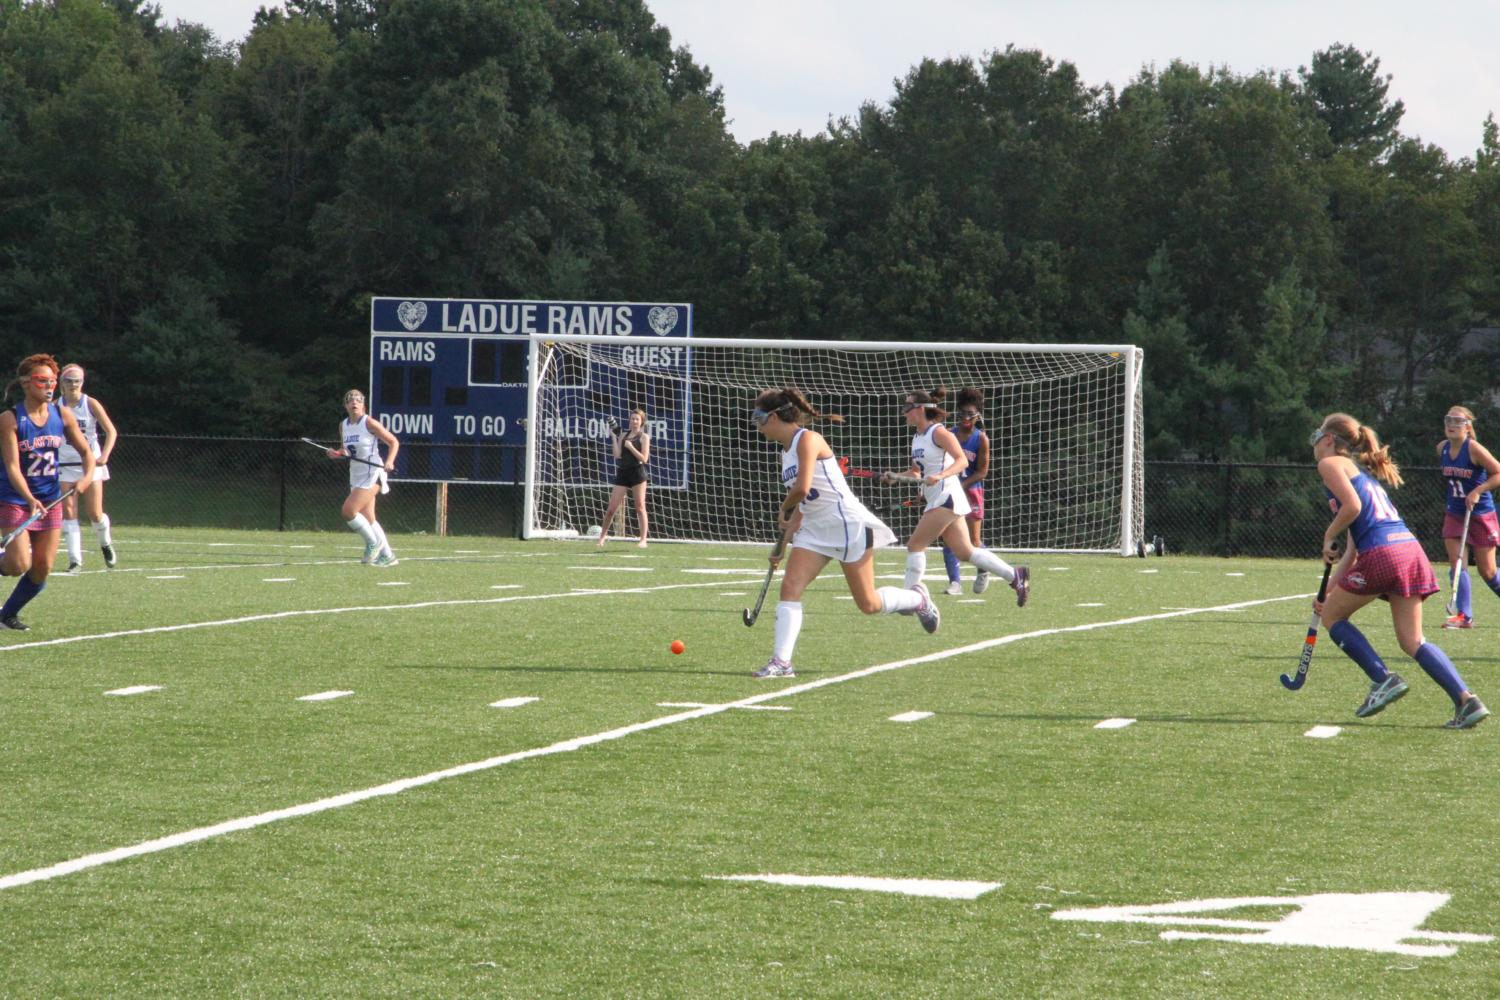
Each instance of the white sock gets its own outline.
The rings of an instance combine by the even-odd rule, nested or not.
[[[393,554],[382,526],[377,522],[370,522],[370,528],[373,531],[380,546],[380,551],[386,553]]]
[[[111,532],[110,533],[111,521],[109,515],[105,514],[98,520],[91,523],[101,546],[107,546],[112,545]]]
[[[356,514],[354,518],[347,521],[347,525],[356,532],[369,544],[378,544],[378,538],[367,519],[361,514]]]
[[[77,519],[64,519],[63,528],[70,563],[82,564],[82,547],[80,523]]]
[[[926,551],[909,552],[907,556],[904,586],[909,588],[921,581],[925,573],[926,565]]]
[[[790,663],[803,620],[803,607],[801,602],[782,601],[777,604],[775,623],[775,634],[773,655],[786,663]]]
[[[1000,559],[987,549],[975,548],[968,561],[979,569],[999,576],[1007,582],[1013,582],[1015,578],[1015,570],[1007,563]]]
[[[914,590],[887,586],[878,589],[877,594],[881,602],[881,613],[890,614],[905,611],[913,611],[920,607],[922,602],[921,596]]]

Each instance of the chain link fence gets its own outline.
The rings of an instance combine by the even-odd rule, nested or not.
[[[110,464],[113,478],[106,488],[106,504],[115,523],[269,530],[344,530],[338,511],[347,492],[347,464],[330,460],[303,441],[277,439],[128,435],[120,438]],[[1146,462],[1145,536],[1163,535],[1168,553],[1228,556],[1314,557],[1330,513],[1312,465],[1162,462]],[[524,491],[520,485],[446,484],[446,511],[440,511],[441,486],[434,483],[400,482],[377,500],[380,521],[393,533],[436,533],[520,537]],[[1405,467],[1408,486],[1394,497],[1433,560],[1445,560],[1439,529],[1444,495],[1438,467]],[[474,454],[461,457],[477,474],[521,480],[525,450],[518,446],[473,445]],[[417,468],[424,467],[421,443],[402,443]],[[1003,509],[1003,498],[993,497],[990,504]]]

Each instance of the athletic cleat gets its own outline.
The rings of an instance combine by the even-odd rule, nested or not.
[[[935,633],[940,625],[940,613],[938,607],[931,601],[929,593],[925,585],[918,583],[911,588],[921,596],[922,602],[914,612],[926,633]]]
[[[948,596],[959,596],[964,592],[960,581],[951,581],[943,592]]]
[[[106,567],[114,567],[117,563],[117,558],[112,544],[101,544],[100,548]]]
[[[1391,703],[1401,698],[1408,690],[1408,684],[1396,673],[1390,673],[1384,682],[1373,684],[1370,692],[1364,702],[1355,711],[1356,717],[1365,718],[1378,714]]]
[[[795,677],[792,664],[773,656],[766,665],[752,674],[754,678],[763,679],[777,677]]]
[[[379,553],[380,547],[378,542],[372,541],[366,543],[361,561],[362,564],[367,565],[371,564]]]
[[[1454,718],[1445,723],[1445,728],[1454,729],[1466,729],[1475,726],[1490,714],[1488,710],[1477,696],[1471,695],[1457,710]]]
[[[1027,566],[1022,565],[1014,567],[1015,576],[1010,585],[1017,595],[1017,607],[1025,607],[1029,598],[1029,570]]]
[[[388,567],[397,565],[399,561],[390,550],[383,550],[374,559],[371,564],[378,567]]]
[[[1443,629],[1472,629],[1472,617],[1462,614],[1455,614],[1445,620],[1442,626]]]
[[[81,573],[83,566],[82,562],[70,561],[66,574],[71,576],[75,576]]]
[[[975,595],[983,594],[989,585],[990,581],[990,575],[988,571],[981,570],[976,575],[972,585],[972,590]]]
[[[0,627],[18,631],[28,631],[29,627],[17,617],[13,615],[12,616],[0,617]]]

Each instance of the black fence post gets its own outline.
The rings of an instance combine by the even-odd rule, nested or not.
[[[1224,500],[1222,508],[1224,513],[1224,532],[1223,555],[1228,556],[1234,555],[1232,539],[1234,487],[1234,465],[1226,462],[1225,466],[1224,489]]]
[[[279,443],[280,452],[279,457],[279,498],[278,531],[286,531],[287,489],[287,459],[288,445],[287,441],[283,440]]]

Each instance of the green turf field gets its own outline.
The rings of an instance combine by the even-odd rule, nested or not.
[[[1276,675],[1295,666],[1319,567],[1312,563],[1033,555],[1033,601],[1023,610],[998,582],[981,600],[940,596],[942,630],[927,636],[913,618],[859,616],[834,570],[809,591],[794,680],[752,680],[769,653],[776,592],[752,630],[740,621],[765,572],[761,549],[660,544],[647,549],[473,539],[395,538],[399,567],[360,567],[354,535],[118,529],[120,567],[53,579],[0,651],[0,996],[751,997],[1495,997],[1500,970],[1500,874],[1495,867],[1500,722],[1450,733],[1447,697],[1400,653],[1379,605],[1356,619],[1413,691],[1381,716],[1356,721],[1364,676],[1326,640],[1300,693],[1283,691]],[[1478,587],[1475,630],[1440,633],[1440,597],[1428,606],[1428,627],[1479,693],[1500,704],[1499,606]],[[974,881],[970,899],[720,878],[767,874]],[[1060,912],[1232,898],[1263,904],[1158,923],[1055,919]],[[889,549],[877,562],[898,586],[902,553]]]

